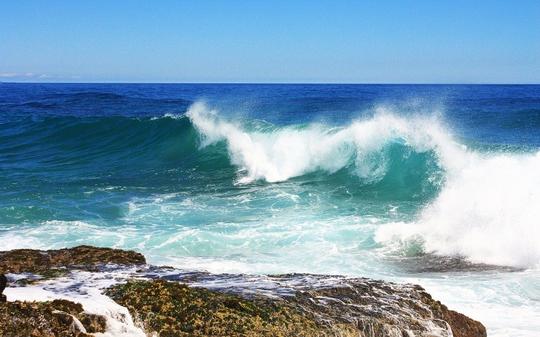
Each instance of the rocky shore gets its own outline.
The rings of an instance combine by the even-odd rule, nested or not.
[[[433,336],[476,337],[486,336],[486,330],[481,323],[449,309],[434,299],[418,285],[399,284],[362,278],[299,274],[257,276],[253,275],[215,274],[185,271],[167,267],[157,267],[146,264],[144,256],[136,252],[86,246],[67,249],[43,251],[25,249],[0,252],[0,337],[22,336],[161,336],[290,336],[429,337]]]

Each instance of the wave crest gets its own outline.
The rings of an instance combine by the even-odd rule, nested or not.
[[[248,130],[240,124],[220,118],[216,110],[209,109],[205,104],[200,102],[191,106],[187,114],[202,138],[202,148],[221,141],[226,142],[231,162],[240,168],[245,174],[239,179],[239,183],[247,183],[260,179],[270,182],[277,182],[321,170],[331,174],[352,164],[356,175],[365,180],[373,182],[378,181],[385,175],[389,163],[385,153],[392,145],[400,145],[418,152],[435,151],[439,153],[437,149],[452,141],[435,119],[417,118],[410,120],[404,119],[382,110],[371,119],[356,121],[345,127],[330,127],[318,124],[303,126],[291,126],[266,130]]]

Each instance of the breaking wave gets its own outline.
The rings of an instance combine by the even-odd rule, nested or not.
[[[400,177],[391,181],[402,185],[417,184],[430,187],[438,192],[420,213],[415,221],[387,224],[380,227],[375,236],[379,243],[402,250],[413,243],[420,243],[424,251],[445,255],[463,256],[474,262],[534,268],[540,261],[540,227],[537,222],[540,217],[540,173],[540,152],[514,153],[473,150],[457,141],[437,118],[420,116],[405,118],[379,108],[372,118],[357,120],[346,126],[335,127],[319,124],[279,127],[265,125],[254,127],[221,118],[218,112],[201,103],[195,103],[186,114],[201,135],[201,149],[224,142],[228,151],[230,162],[239,169],[238,183],[244,184],[259,180],[278,182],[320,171],[332,174],[346,168],[361,180],[353,183],[377,184],[391,176]],[[395,192],[400,193],[400,185],[395,185]],[[396,174],[396,170],[408,173]]]

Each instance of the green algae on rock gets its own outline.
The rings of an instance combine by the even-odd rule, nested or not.
[[[100,332],[105,332],[106,328],[106,322],[105,318],[101,316],[84,313],[80,304],[65,300],[55,300],[44,302],[20,302],[20,301],[0,303],[0,336],[7,337],[69,337],[73,336],[78,337],[88,337],[93,336],[88,333]]]
[[[389,283],[356,278],[346,285],[299,291],[295,295],[279,298],[256,296],[246,297],[189,286],[180,283],[161,280],[147,281],[133,281],[110,288],[106,293],[118,303],[128,308],[134,318],[149,335],[168,336],[284,336],[302,336],[306,337],[347,336],[375,337],[398,336],[431,337],[435,336],[460,337],[486,337],[486,331],[482,324],[450,310],[433,299],[419,287],[410,285],[403,287]]]
[[[133,281],[126,284],[114,286],[107,291],[107,295],[114,299],[118,303],[128,308],[135,320],[141,324],[148,335],[155,333],[162,337],[169,336],[272,336],[280,337],[295,336],[333,336],[327,327],[321,326],[313,318],[302,313],[284,301],[272,301],[268,299],[260,298],[253,300],[244,299],[238,296],[211,291],[203,288],[193,288],[181,283],[161,280],[153,281]]]

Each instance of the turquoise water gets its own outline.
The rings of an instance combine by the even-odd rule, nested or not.
[[[540,193],[540,86],[295,85],[132,85],[0,84],[0,240],[3,248],[54,248],[84,244],[133,249],[143,252],[152,263],[219,272],[265,273],[303,272],[362,276],[420,283],[448,305],[486,323],[490,336],[534,336],[540,329]],[[444,264],[444,257],[457,257],[481,267],[453,269]],[[484,265],[513,267],[496,269]]]

